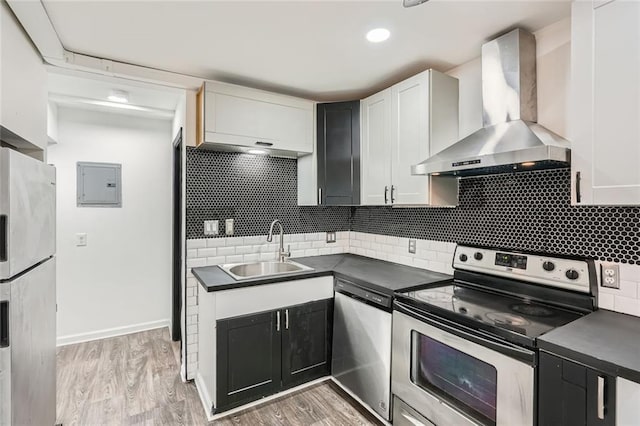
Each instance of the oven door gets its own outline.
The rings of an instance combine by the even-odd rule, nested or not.
[[[392,393],[407,403],[435,425],[489,425],[493,426],[534,425],[534,352],[494,339],[482,337],[433,319],[398,303],[393,313],[392,356]],[[532,362],[526,362],[516,359],[518,357]]]

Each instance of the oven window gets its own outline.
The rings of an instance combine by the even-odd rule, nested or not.
[[[490,425],[496,425],[497,375],[497,371],[495,367],[458,350],[417,332],[413,330],[412,335],[413,355],[411,377],[412,381],[419,386],[448,401],[457,408],[483,423]]]

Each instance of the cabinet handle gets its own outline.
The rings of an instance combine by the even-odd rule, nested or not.
[[[384,201],[386,205],[388,202],[388,186],[385,186],[384,191]]]
[[[393,184],[391,187],[391,202],[392,204],[395,203],[395,199],[394,195],[395,187]]]
[[[256,141],[255,144],[261,146],[269,147],[273,145],[273,143],[260,141]]]
[[[0,348],[8,347],[10,343],[9,338],[9,301],[2,301],[0,304]]]
[[[604,395],[605,380],[602,376],[598,376],[597,379],[597,415],[600,420],[604,419],[605,410]]]
[[[277,316],[276,320],[276,330],[279,331],[280,331],[280,311],[277,311],[276,316]]]
[[[285,329],[289,330],[289,312],[287,308],[285,311]]]
[[[580,186],[581,182],[581,172],[577,171],[576,174],[575,188],[576,192],[576,202],[579,203],[581,202],[581,190]]]
[[[8,219],[7,215],[0,215],[0,262],[8,261]]]

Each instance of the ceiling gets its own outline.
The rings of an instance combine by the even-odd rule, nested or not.
[[[534,32],[570,15],[570,1],[479,1],[433,0],[413,8],[403,9],[401,0],[385,1],[242,1],[121,1],[117,0],[83,1],[42,0],[52,23],[66,49],[79,53],[201,77],[267,89],[323,101],[360,98],[430,67],[444,71],[479,56],[481,43],[517,25]],[[387,27],[392,36],[387,42],[372,44],[365,40],[365,33],[375,27]]]

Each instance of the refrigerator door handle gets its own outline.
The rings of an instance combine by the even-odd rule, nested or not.
[[[0,262],[5,262],[8,258],[8,215],[0,215]]]
[[[0,301],[0,348],[4,348],[9,347],[10,343],[9,332],[10,331],[9,324],[9,301]]]

